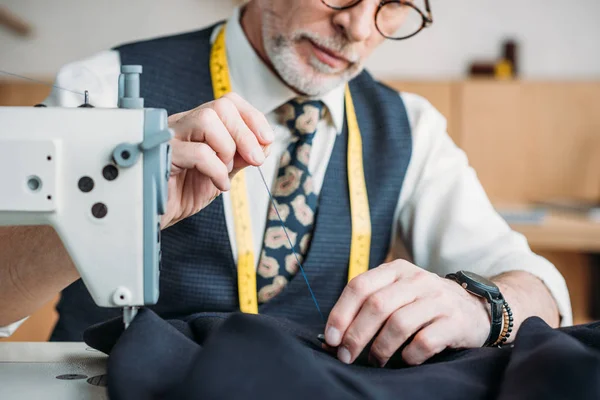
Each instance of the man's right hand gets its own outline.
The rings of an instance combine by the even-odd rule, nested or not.
[[[235,93],[230,93],[219,99],[202,105],[192,110],[169,116],[169,125],[175,134],[170,143],[172,150],[171,176],[168,185],[168,200],[167,209],[161,220],[161,228],[166,228],[201,211],[223,192],[231,188],[231,180],[237,172],[248,166],[261,166],[268,154],[270,145],[274,139],[274,133],[264,115]]]

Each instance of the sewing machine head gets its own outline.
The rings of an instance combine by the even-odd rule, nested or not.
[[[119,82],[119,108],[112,109],[92,108],[0,107],[0,225],[52,225],[58,233],[96,304],[102,307],[123,307],[130,313],[126,323],[135,307],[156,304],[159,294],[160,234],[160,216],[165,212],[171,163],[169,141],[173,136],[168,127],[166,110],[145,108],[139,94],[141,66],[122,66]]]

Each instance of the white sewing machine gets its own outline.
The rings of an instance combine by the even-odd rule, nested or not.
[[[168,126],[167,111],[159,109],[144,109],[143,99],[139,97],[141,66],[122,66],[119,82],[119,109],[92,108],[87,102],[78,108],[0,107],[0,226],[29,225],[50,225],[55,228],[71,257],[83,281],[97,305],[103,307],[123,308],[125,327],[131,322],[140,306],[156,304],[159,296],[160,234],[160,216],[165,212],[168,192],[167,185],[171,166],[169,141],[173,135]],[[89,374],[99,374],[96,354],[90,361],[90,352],[80,345],[39,344],[20,347],[11,343],[0,343],[0,392],[11,390],[10,398],[17,398],[27,386],[17,387],[14,371],[21,371],[38,380],[42,375],[56,381],[52,368],[41,368],[39,362],[55,365],[72,363],[75,373],[63,368],[63,374],[84,374],[86,365],[90,367]],[[54,382],[59,391],[48,397],[66,398],[69,389]],[[91,394],[86,385],[81,393]],[[77,379],[63,381],[81,384]]]

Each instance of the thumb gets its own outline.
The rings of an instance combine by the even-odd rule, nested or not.
[[[247,167],[251,165],[243,159],[239,153],[236,153],[233,160],[234,163],[233,168],[229,175],[230,179],[232,179],[239,172]],[[262,145],[263,153],[265,155],[265,159],[268,158],[271,152],[271,145]]]

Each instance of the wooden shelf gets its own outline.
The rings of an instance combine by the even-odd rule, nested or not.
[[[511,224],[512,228],[526,236],[531,247],[537,250],[568,251],[587,252],[600,252],[600,223],[591,221],[581,216],[565,213],[550,213],[546,217],[543,223],[538,225],[522,224]]]

